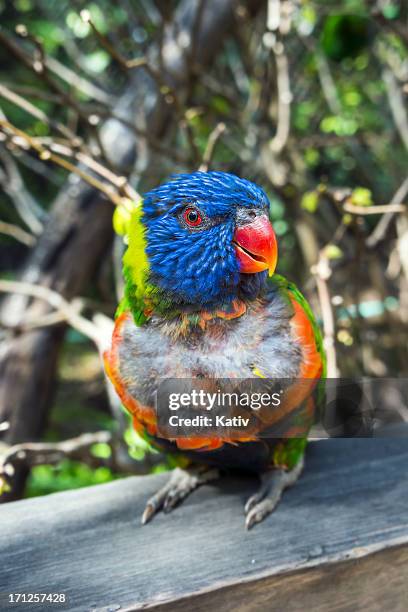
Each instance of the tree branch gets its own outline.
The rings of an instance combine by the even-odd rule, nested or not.
[[[323,330],[324,334],[323,341],[327,359],[327,378],[337,378],[338,374],[335,344],[335,327],[334,316],[331,302],[330,293],[327,282],[331,275],[331,271],[328,259],[324,256],[323,252],[320,252],[319,260],[316,265],[312,267],[312,272],[315,277],[323,323]]]
[[[366,242],[367,247],[372,249],[376,247],[378,243],[383,240],[395,216],[396,212],[389,212],[384,214],[372,232],[367,239]],[[390,203],[392,205],[400,205],[404,200],[408,193],[408,176],[403,182],[395,193]]]
[[[10,446],[0,443],[0,496],[9,490],[17,466],[29,469],[41,465],[56,465],[65,459],[69,459],[85,463],[93,468],[103,466],[109,467],[113,472],[137,475],[147,474],[157,464],[163,462],[163,456],[158,453],[147,453],[142,461],[138,461],[126,458],[125,462],[121,462],[121,454],[118,450],[116,437],[110,431],[100,431],[92,433],[86,433],[70,439],[55,443],[35,442],[20,443]],[[110,455],[105,458],[98,457],[93,451],[95,444],[107,444],[110,449]]]
[[[29,247],[33,246],[37,242],[34,236],[16,225],[0,221],[0,233],[7,235],[13,238]]]
[[[207,143],[206,148],[204,152],[202,161],[198,170],[207,172],[210,166],[211,162],[215,149],[217,143],[219,139],[226,130],[226,126],[224,122],[219,122],[209,136]]]
[[[0,292],[15,293],[37,298],[45,301],[56,310],[59,315],[74,328],[85,336],[92,340],[101,353],[106,347],[106,338],[110,336],[113,329],[113,321],[111,328],[107,331],[105,326],[103,330],[89,320],[79,314],[78,302],[72,303],[64,299],[62,295],[44,286],[31,284],[26,282],[4,280],[0,279]],[[0,321],[3,326],[12,327],[8,324]],[[28,326],[32,328],[32,321],[28,320]],[[21,330],[21,324],[14,326]],[[40,326],[37,321],[36,326]]]
[[[13,141],[18,147],[21,140],[38,154],[41,160],[54,162],[61,167],[77,175],[91,186],[103,193],[116,207],[122,204],[122,197],[116,193],[113,189],[92,175],[85,172],[79,167],[66,160],[45,147],[36,139],[16,127],[6,120],[0,118],[0,127],[5,134],[10,133],[18,138]],[[135,191],[128,186],[127,179],[122,177],[118,177],[110,171],[108,171],[96,161],[81,153],[74,153],[75,157],[79,160],[85,163],[94,170],[100,173],[111,182],[114,181],[115,186],[119,186],[123,191],[127,191],[135,201],[139,201],[140,197]],[[72,153],[69,148],[67,152]]]

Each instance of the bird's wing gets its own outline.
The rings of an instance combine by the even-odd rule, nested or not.
[[[326,359],[323,344],[322,334],[309,304],[306,299],[294,283],[288,281],[285,277],[278,275],[273,275],[272,280],[278,287],[281,293],[287,297],[293,308],[293,316],[291,320],[291,324],[293,333],[300,343],[303,350],[303,362],[301,370],[299,374],[299,378],[324,378],[326,374]]]
[[[278,288],[280,294],[287,302],[292,314],[290,321],[292,335],[301,347],[302,356],[298,378],[285,392],[284,398],[279,408],[284,418],[288,415],[294,415],[299,407],[302,407],[289,426],[284,439],[274,448],[272,460],[274,465],[292,468],[299,460],[303,454],[307,439],[307,435],[316,412],[323,405],[324,391],[324,379],[326,375],[326,361],[321,332],[313,313],[306,299],[294,283],[279,275],[274,275],[269,282]],[[264,376],[256,366],[253,371],[256,376]],[[264,423],[268,430],[268,414]]]
[[[325,393],[324,382],[326,375],[326,359],[321,331],[308,302],[296,285],[280,275],[274,275],[273,280],[283,295],[286,295],[293,308],[293,315],[291,321],[292,333],[299,342],[302,348],[302,362],[299,377],[305,379],[311,378],[318,381],[313,394],[308,396],[305,402],[305,412],[302,416],[307,418],[308,411],[313,414],[322,407]],[[280,466],[291,469],[297,464],[303,455],[307,441],[307,426],[305,422],[305,435],[290,437],[291,432],[287,432],[287,437],[283,440],[273,449],[272,460],[274,466]],[[296,398],[296,382],[292,393]],[[304,387],[302,380],[299,386]]]

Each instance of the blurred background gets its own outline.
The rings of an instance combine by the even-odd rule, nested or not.
[[[272,221],[280,244],[278,271],[297,282],[310,301],[323,329],[330,376],[404,377],[407,372],[408,269],[408,108],[408,4],[402,0],[98,0],[0,0],[0,502],[103,482],[132,473],[145,473],[171,468],[172,459],[151,452],[134,432],[114,395],[106,385],[100,359],[122,290],[121,271],[122,240],[112,230],[112,213],[173,174],[201,168],[228,171],[258,182],[270,196]],[[385,390],[380,418],[408,420],[404,399],[396,388]]]

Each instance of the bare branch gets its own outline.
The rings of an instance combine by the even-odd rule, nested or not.
[[[385,85],[389,104],[398,133],[407,151],[408,151],[408,119],[405,102],[401,91],[397,84],[397,82],[392,71],[388,69],[384,69],[382,74]]]
[[[208,171],[210,166],[215,149],[217,143],[222,134],[226,131],[226,126],[224,122],[219,122],[209,136],[207,143],[206,148],[204,152],[202,162],[199,168],[200,171]]]
[[[135,202],[140,201],[140,195],[129,185],[127,178],[123,176],[119,176],[107,168],[85,153],[74,150],[68,145],[64,143],[59,143],[52,139],[48,138],[32,138],[32,141],[40,145],[47,145],[49,150],[68,157],[72,157],[105,179],[117,188],[121,194]]]
[[[199,160],[199,152],[194,140],[194,134],[188,120],[187,112],[181,103],[176,89],[172,86],[163,69],[159,70],[145,57],[137,58],[129,60],[123,57],[122,55],[110,41],[108,37],[101,33],[93,22],[89,11],[85,9],[81,12],[81,16],[84,21],[89,24],[101,45],[111,56],[125,73],[136,68],[143,68],[157,84],[159,92],[167,104],[174,104],[177,114],[180,119],[179,123],[179,127],[185,134],[191,153],[193,160]],[[202,17],[202,13],[205,3],[200,0],[196,15],[196,23],[200,25]]]
[[[10,132],[21,139],[27,145],[35,151],[43,161],[50,161],[77,175],[90,185],[104,194],[116,207],[122,203],[122,197],[115,192],[110,185],[107,185],[95,177],[85,172],[80,168],[58,155],[53,153],[42,145],[34,138],[30,136],[26,133],[12,125],[9,121],[0,119],[0,127],[6,135]],[[127,180],[122,178],[121,189],[123,190],[127,184]],[[132,189],[132,193],[136,201],[141,200]],[[96,167],[103,168],[92,159],[92,164]],[[89,163],[90,158],[84,156],[83,160],[87,159]],[[19,145],[19,140],[14,140],[15,144]],[[104,170],[105,177],[108,171]],[[117,180],[121,180],[120,176]]]
[[[109,38],[100,32],[94,23],[88,10],[86,9],[81,11],[80,15],[83,21],[89,25],[101,45],[126,73],[131,69],[146,66],[147,62],[146,58],[137,58],[130,60],[125,59],[110,41]]]
[[[112,471],[136,475],[142,475],[150,472],[155,465],[163,462],[163,456],[158,453],[147,453],[142,461],[137,461],[122,453],[120,445],[115,435],[108,431],[101,431],[92,433],[86,433],[70,439],[55,443],[35,442],[26,442],[10,446],[0,443],[0,496],[9,490],[17,465],[23,465],[27,468],[32,468],[41,465],[56,465],[66,459],[80,461],[94,468],[101,466],[109,467]],[[107,444],[111,450],[109,456],[105,458],[98,457],[93,451],[96,444]],[[0,423],[0,430],[4,424]]]
[[[46,217],[46,213],[41,208],[35,201],[30,192],[26,189],[17,165],[12,156],[3,146],[0,146],[0,161],[2,162],[4,170],[0,167],[0,184],[5,192],[11,198],[20,217],[33,234],[40,235],[43,230],[43,226],[42,219]],[[0,117],[2,116],[0,111]]]
[[[114,96],[110,95],[94,84],[69,68],[54,58],[47,56],[44,62],[51,72],[63,80],[71,87],[84,94],[88,97],[96,101],[109,106],[114,104],[116,100]]]
[[[278,31],[280,24],[280,0],[268,0],[267,11],[267,29],[271,31]]]
[[[16,93],[12,91],[0,83],[0,96],[6,99],[25,111],[26,112],[36,118],[58,131],[64,136],[74,142],[80,144],[80,140],[74,132],[59,122],[55,122],[51,119],[42,111],[34,105],[29,102]]]
[[[206,3],[206,0],[198,0],[198,5],[191,33],[190,40],[190,50],[188,54],[188,61],[191,71],[195,73],[195,62],[197,47],[198,39],[200,31],[205,7]]]
[[[269,146],[274,154],[280,154],[286,145],[290,131],[290,123],[292,95],[290,88],[289,65],[289,61],[285,51],[284,45],[282,41],[278,41],[273,45],[273,49],[275,57],[277,73],[278,107],[278,118],[276,132]]]
[[[358,206],[348,202],[346,202],[343,207],[344,210],[352,214],[361,215],[389,214],[395,214],[407,212],[408,208],[406,204],[389,204],[385,205],[365,206]]]
[[[34,245],[36,241],[35,237],[21,228],[15,225],[1,221],[0,222],[0,233],[7,235],[15,239],[25,245],[30,247]]]
[[[312,272],[315,277],[323,323],[323,330],[324,334],[323,341],[327,359],[327,378],[335,378],[338,376],[335,343],[335,327],[334,316],[331,302],[330,293],[327,282],[331,275],[331,268],[328,260],[321,250],[319,260],[316,265],[312,267]]]
[[[97,115],[88,115],[81,107],[77,99],[72,95],[70,91],[66,91],[57,80],[52,77],[50,73],[41,41],[36,37],[30,34],[25,26],[21,25],[16,27],[16,32],[21,38],[30,40],[35,46],[34,56],[27,53],[7,35],[0,31],[0,42],[18,59],[28,68],[34,72],[51,90],[59,96],[64,104],[75,112],[89,127],[95,139],[100,151],[100,154],[105,157],[104,148],[97,129],[98,119]]]
[[[78,302],[74,303],[67,301],[58,293],[44,286],[32,284],[21,281],[12,281],[0,279],[0,292],[7,293],[14,293],[38,298],[43,300],[63,316],[65,321],[78,331],[93,341],[100,353],[105,349],[106,336],[99,327],[78,313]]]
[[[382,241],[386,234],[391,223],[395,216],[396,212],[389,212],[384,214],[366,241],[367,247],[374,248],[378,243]],[[404,200],[408,193],[408,176],[397,190],[390,202],[391,205],[400,205]]]
[[[17,44],[9,37],[0,31],[0,42],[28,68],[30,69],[40,78],[58,95],[64,100],[64,102],[77,111],[79,115],[83,115],[77,101],[68,93],[49,75],[45,61],[45,56],[39,40],[31,36],[24,26],[17,30],[17,34],[23,38],[27,38],[34,41],[37,51],[34,56],[28,54]]]
[[[10,475],[10,466],[17,462],[23,462],[28,467],[32,467],[45,464],[55,464],[66,458],[81,460],[89,460],[92,446],[96,444],[111,444],[113,437],[111,433],[107,431],[99,431],[101,432],[83,434],[75,438],[56,443],[30,442],[13,445],[4,449],[0,446],[0,478],[2,474]],[[91,456],[93,461],[98,458]]]
[[[332,75],[327,59],[321,51],[317,50],[316,53],[316,60],[319,78],[323,94],[326,100],[328,107],[333,114],[338,115],[342,115],[342,108],[338,94],[337,88]],[[311,45],[307,45],[309,49]],[[307,40],[302,38],[303,41]]]

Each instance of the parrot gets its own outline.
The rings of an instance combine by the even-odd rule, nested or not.
[[[198,487],[216,479],[229,470],[241,470],[258,475],[260,487],[248,500],[244,509],[246,529],[250,529],[275,510],[285,489],[295,484],[302,472],[309,430],[321,402],[321,385],[324,381],[326,368],[322,336],[310,306],[296,285],[275,272],[278,259],[277,240],[270,217],[270,203],[264,189],[253,182],[229,173],[217,171],[196,171],[189,174],[178,174],[143,195],[141,201],[118,214],[115,227],[126,237],[123,264],[124,292],[116,314],[112,339],[104,355],[105,370],[123,405],[131,416],[135,430],[155,448],[180,458],[167,483],[147,501],[141,521],[147,524],[159,511],[170,512]],[[290,398],[278,408],[265,408],[257,430],[247,436],[238,434],[234,437],[193,435],[166,439],[158,431],[154,399],[161,379],[198,378],[203,379],[287,379],[291,381]],[[276,421],[282,424],[280,437],[263,437],[262,430]],[[300,379],[311,381],[307,394],[295,382]],[[286,419],[301,407],[303,418]]]

